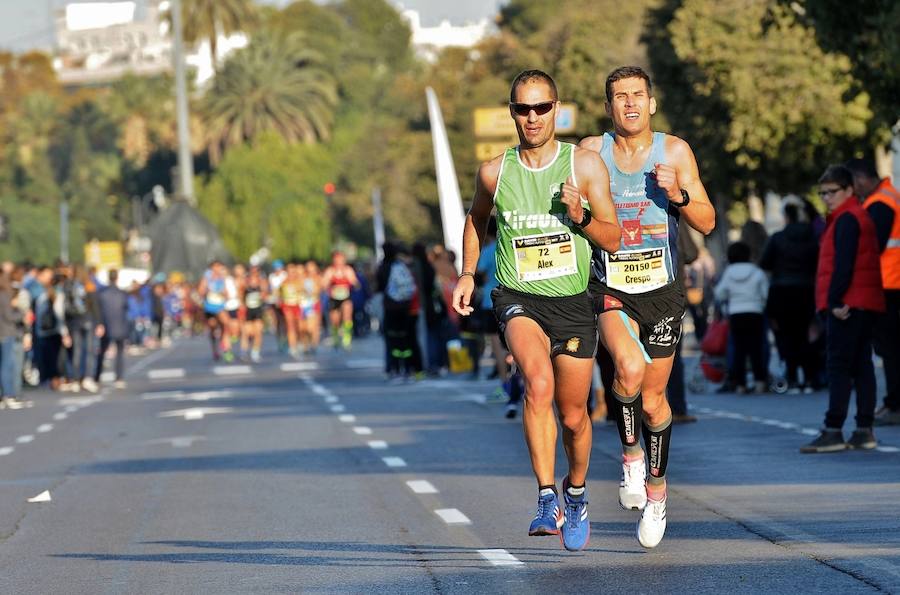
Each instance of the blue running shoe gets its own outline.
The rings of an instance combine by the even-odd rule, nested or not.
[[[537,512],[530,526],[529,531],[530,536],[555,535],[559,534],[559,528],[563,523],[563,513],[559,503],[558,496],[550,489],[548,488],[540,491],[537,506]]]
[[[586,489],[580,496],[571,496],[568,491],[568,477],[563,483],[563,491],[565,504],[564,519],[561,534],[561,540],[564,547],[570,551],[577,551],[583,549],[588,543],[590,531],[590,524],[587,512],[587,506],[588,502]]]

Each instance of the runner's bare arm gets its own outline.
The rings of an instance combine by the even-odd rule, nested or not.
[[[563,186],[563,200],[573,221],[583,221],[582,196],[589,202],[592,219],[583,230],[593,244],[609,252],[616,252],[620,246],[621,232],[617,219],[615,209],[610,193],[608,171],[598,153],[584,149],[575,149],[574,165],[576,188],[569,179]]]
[[[353,267],[347,265],[345,272],[351,282],[352,286],[357,288],[361,286],[360,285],[358,278]]]
[[[453,307],[460,315],[469,315],[475,309],[469,305],[475,284],[473,275],[475,271],[490,214],[493,209],[493,197],[495,192],[503,157],[502,155],[481,164],[476,177],[476,188],[471,208],[467,215],[464,223],[462,273],[453,292]]]
[[[700,179],[698,166],[692,150],[687,142],[677,137],[668,135],[666,145],[666,153],[669,157],[669,161],[674,170],[675,177],[674,184],[671,188],[665,188],[670,199],[676,203],[682,202],[680,190],[684,190],[690,195],[690,203],[679,211],[681,216],[688,225],[706,235],[710,233],[715,227],[715,210]]]
[[[599,154],[603,146],[603,136],[589,136],[581,140],[578,145],[579,147]]]

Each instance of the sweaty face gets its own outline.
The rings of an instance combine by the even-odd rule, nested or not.
[[[542,80],[535,80],[522,83],[516,87],[514,104],[533,106],[538,106],[552,102],[554,107],[544,114],[540,116],[535,109],[529,110],[527,114],[521,114],[511,107],[510,111],[515,122],[520,143],[526,147],[538,147],[543,145],[554,138],[555,130],[555,123],[558,107],[550,86]]]
[[[656,100],[650,96],[645,79],[637,77],[618,80],[612,83],[612,97],[607,104],[607,111],[613,121],[615,129],[630,134],[635,134],[649,128],[650,124],[650,117],[656,110]]]

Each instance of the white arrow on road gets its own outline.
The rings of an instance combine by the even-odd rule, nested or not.
[[[186,420],[198,420],[203,419],[206,415],[217,414],[221,414],[233,412],[234,408],[224,407],[198,407],[185,409],[169,411],[159,413],[158,417],[164,418],[169,417],[182,417]]]
[[[45,491],[31,498],[27,499],[27,503],[33,503],[50,502],[52,499],[49,491]]]

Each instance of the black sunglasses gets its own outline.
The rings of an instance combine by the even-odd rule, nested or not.
[[[511,103],[509,104],[514,113],[519,116],[528,116],[531,111],[534,110],[536,114],[540,116],[548,113],[553,107],[556,101],[549,101],[536,104],[516,103]]]

